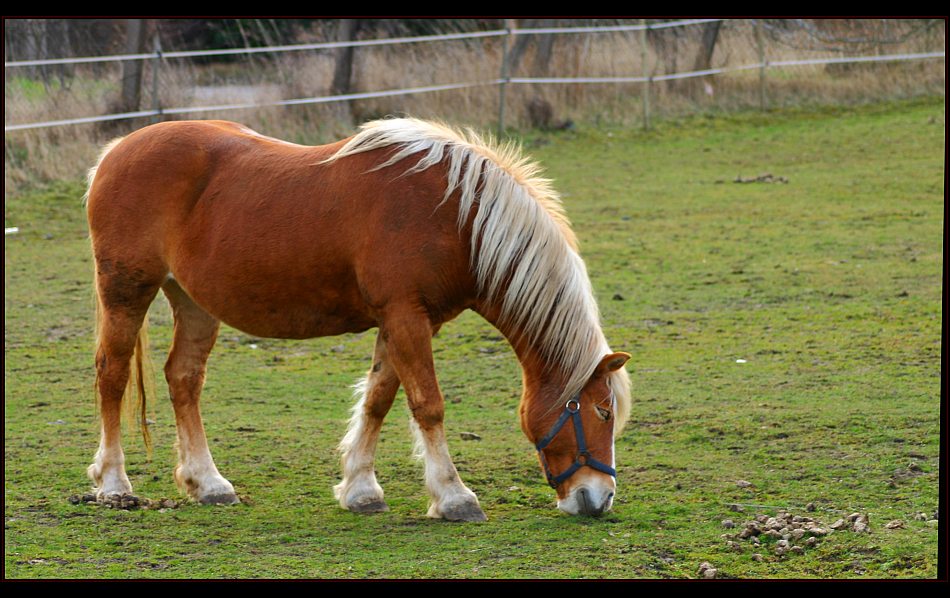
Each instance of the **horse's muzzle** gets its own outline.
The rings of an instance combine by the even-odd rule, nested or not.
[[[564,499],[558,501],[558,508],[567,513],[573,515],[599,516],[611,509],[614,493],[612,488],[600,488],[595,486],[579,485]]]

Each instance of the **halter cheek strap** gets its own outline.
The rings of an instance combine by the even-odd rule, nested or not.
[[[583,430],[580,412],[580,392],[565,404],[564,410],[548,434],[541,439],[536,445],[549,485],[555,488],[570,477],[582,467],[587,466],[616,478],[616,473],[615,469],[593,458],[586,446],[586,442]],[[574,462],[563,472],[556,477],[552,474],[543,453],[543,449],[547,447],[564,426],[569,419],[573,422],[577,447],[577,452]]]

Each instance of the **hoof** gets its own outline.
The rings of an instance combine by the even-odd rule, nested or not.
[[[347,507],[351,512],[363,514],[378,513],[390,511],[388,505],[384,500],[380,499],[367,498],[350,505]]]
[[[212,494],[199,498],[199,503],[206,505],[228,505],[239,504],[240,502],[235,493],[219,493],[217,494]]]
[[[452,521],[479,522],[487,521],[487,517],[477,503],[462,503],[450,506],[442,510],[441,515],[445,520]]]

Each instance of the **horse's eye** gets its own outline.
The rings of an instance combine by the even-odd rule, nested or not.
[[[609,410],[599,407],[600,406],[595,406],[598,415],[602,420],[606,422],[610,420],[611,416],[611,412]]]

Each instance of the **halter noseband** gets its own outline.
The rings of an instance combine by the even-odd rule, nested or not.
[[[555,489],[583,466],[587,466],[616,478],[616,473],[615,469],[593,458],[587,448],[582,426],[580,411],[580,392],[568,400],[561,415],[548,434],[539,441],[536,445],[549,485]],[[550,444],[568,420],[572,418],[577,446],[577,453],[571,466],[558,476],[554,476],[550,470],[542,450]]]

